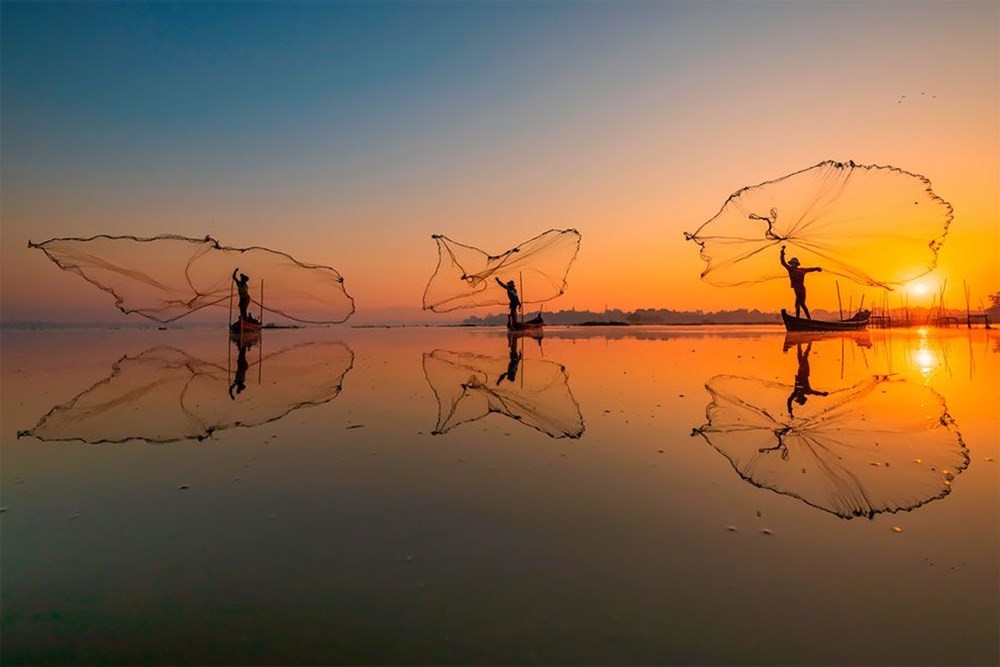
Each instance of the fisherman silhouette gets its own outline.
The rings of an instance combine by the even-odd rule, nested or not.
[[[238,291],[239,299],[238,303],[241,321],[255,321],[247,312],[249,306],[251,302],[251,298],[249,290],[249,278],[247,275],[240,273],[240,279],[237,278],[238,267],[233,270],[232,278],[236,285]]]
[[[515,329],[517,322],[517,311],[521,304],[517,291],[515,283],[512,279],[504,284],[499,278],[495,278],[497,283],[506,290],[509,301],[509,307],[508,328]]]
[[[229,385],[229,397],[235,401],[234,388],[237,395],[246,389],[246,375],[250,365],[247,359],[247,351],[253,347],[253,341],[249,339],[241,339],[237,341],[234,338],[233,342],[238,348],[238,353],[236,365],[236,369],[233,382]]]
[[[802,343],[796,343],[796,350],[798,365],[798,370],[795,378],[793,390],[789,396],[786,403],[789,416],[794,418],[793,411],[793,402],[799,405],[805,405],[809,395],[827,396],[829,392],[813,390],[810,383],[810,367],[808,359],[811,349],[811,343],[807,343],[804,352]]]
[[[507,371],[499,376],[496,382],[498,387],[505,378],[511,382],[515,381],[521,359],[521,355],[517,349],[517,342],[518,338],[516,334],[512,332],[508,332],[509,356],[509,363]]]
[[[810,313],[806,305],[806,291],[804,283],[805,275],[810,272],[820,272],[823,270],[819,267],[810,267],[806,268],[800,267],[800,261],[795,256],[786,262],[785,258],[786,246],[782,244],[780,252],[780,261],[783,267],[787,270],[789,277],[791,286],[795,294],[795,313],[796,317],[800,317],[800,310],[805,312],[806,318],[811,319]]]

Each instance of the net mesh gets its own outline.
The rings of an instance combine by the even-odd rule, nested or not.
[[[269,321],[275,318],[304,323],[325,324],[344,322],[354,311],[354,302],[345,290],[342,276],[331,267],[300,262],[285,253],[260,247],[237,248],[223,246],[210,237],[199,239],[169,235],[146,237],[101,235],[88,238],[57,238],[28,245],[42,251],[62,269],[74,272],[114,298],[116,307],[124,313],[135,313],[162,323],[174,321],[206,308],[227,308],[233,291],[232,275],[235,269],[249,277],[253,314],[259,314],[263,298],[263,309]]]
[[[66,403],[54,407],[31,428],[18,434],[46,441],[76,440],[88,443],[118,443],[134,440],[158,443],[207,438],[220,431],[235,427],[251,427],[278,420],[295,410],[328,402],[339,396],[344,378],[353,365],[354,354],[343,343],[308,343],[285,348],[260,357],[253,345],[244,343],[242,351],[233,350],[233,359],[206,361],[175,347],[161,346],[148,349],[137,355],[125,355],[113,365],[110,374]]]
[[[494,413],[502,414],[553,438],[579,438],[584,432],[583,418],[570,389],[565,367],[553,361],[538,359],[503,358],[441,350],[436,350],[423,356],[424,373],[438,401],[438,417],[434,433],[441,434]]]
[[[795,391],[794,386],[753,378],[717,375],[705,385],[712,398],[706,410],[707,423],[694,431],[729,460],[741,477],[755,485],[794,497],[845,519],[911,509],[949,494],[951,480],[969,465],[966,445],[948,412],[944,399],[930,388],[894,376],[875,376],[822,396],[814,396],[789,415],[788,400]]]
[[[795,254],[803,266],[816,266],[864,285],[891,289],[933,270],[953,216],[952,206],[935,194],[927,178],[894,167],[827,161],[775,180],[742,189],[730,196],[718,214],[685,237],[697,243],[706,266],[701,275],[708,283],[719,286],[747,285],[787,277],[778,260],[777,246],[787,244],[790,257]]]
[[[512,279],[517,286],[522,303],[541,303],[557,297],[566,290],[568,273],[578,253],[581,236],[575,229],[550,230],[499,255],[490,255],[480,249],[459,243],[441,235],[434,235],[438,249],[438,264],[425,290],[422,307],[435,312],[446,312],[458,309],[495,305],[508,305],[507,294],[496,284],[495,278],[505,283]]]

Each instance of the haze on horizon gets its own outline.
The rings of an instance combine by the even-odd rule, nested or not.
[[[358,307],[352,323],[392,318],[450,322],[482,311],[460,312],[451,317],[420,313],[421,295],[436,263],[434,232],[498,253],[551,228],[577,228],[584,238],[565,293],[545,309],[780,309],[792,300],[785,283],[720,289],[698,280],[703,264],[683,235],[715,215],[731,193],[829,159],[892,165],[927,176],[955,214],[936,270],[910,294],[911,304],[924,305],[947,279],[951,305],[958,306],[963,278],[972,286],[974,302],[997,290],[1000,82],[1000,8],[995,2],[883,3],[251,3],[3,3],[0,65],[2,320],[138,321],[118,314],[109,297],[27,247],[27,242],[62,236],[177,234],[214,237],[229,246],[265,246],[338,269]],[[836,308],[834,281],[810,278],[810,306]],[[841,283],[857,300],[864,290]]]

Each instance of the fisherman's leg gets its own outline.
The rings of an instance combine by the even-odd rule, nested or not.
[[[796,291],[796,310],[797,316],[800,308],[804,312],[807,319],[811,319],[811,315],[806,305],[806,294],[804,289]]]
[[[801,302],[801,306],[803,311],[804,312],[807,319],[811,319],[811,315],[807,306],[806,305],[804,297],[803,297]]]

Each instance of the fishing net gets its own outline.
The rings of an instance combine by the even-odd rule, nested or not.
[[[816,266],[859,283],[890,289],[933,270],[953,216],[952,206],[934,193],[928,178],[889,166],[861,165],[828,161],[775,180],[742,189],[730,196],[717,215],[685,237],[697,243],[706,266],[701,275],[704,280],[716,286],[748,285],[774,279],[788,279],[775,246],[788,245],[788,257],[797,256],[803,266]]]
[[[243,343],[242,350],[234,349],[231,360],[205,361],[174,347],[154,347],[134,356],[125,355],[113,365],[109,375],[64,404],[53,407],[33,428],[18,434],[46,441],[76,440],[88,443],[119,443],[131,440],[162,443],[193,439],[202,440],[217,432],[234,427],[251,427],[278,420],[295,410],[328,402],[339,395],[345,375],[353,366],[353,354],[343,343],[309,343],[287,348],[261,356],[253,343]]]
[[[565,367],[553,361],[515,357],[513,352],[508,359],[468,353],[436,350],[423,356],[424,373],[438,401],[438,417],[434,433],[443,434],[461,425],[475,421],[493,413],[502,414],[554,438],[579,438],[584,432],[583,418],[570,389]]]
[[[579,251],[581,236],[575,229],[550,230],[499,255],[492,256],[477,248],[459,243],[441,235],[434,235],[438,248],[438,264],[425,290],[423,301],[424,309],[440,312],[491,305],[508,305],[507,293],[497,285],[495,278],[505,283],[511,280],[515,282],[522,302],[526,304],[545,302],[561,295],[567,287],[566,277]]]
[[[727,458],[740,476],[752,484],[790,496],[845,519],[913,509],[950,493],[951,480],[969,464],[968,452],[942,397],[928,387],[891,376],[876,376],[822,396],[813,396],[789,414],[789,397],[796,389],[789,385],[752,378],[715,376],[705,386],[713,398],[706,409],[707,423],[694,431]]]
[[[297,322],[323,324],[343,322],[354,312],[354,302],[344,288],[342,276],[332,267],[301,263],[285,253],[259,247],[237,248],[223,246],[210,237],[199,239],[168,235],[147,238],[102,235],[89,238],[58,238],[39,243],[29,243],[29,247],[39,248],[62,269],[75,272],[95,286],[113,296],[118,309],[126,313],[137,313],[158,322],[171,322],[207,307],[228,308],[234,286],[232,276],[234,269],[249,276],[252,299],[250,311],[259,316],[263,294],[265,321],[278,317]]]

